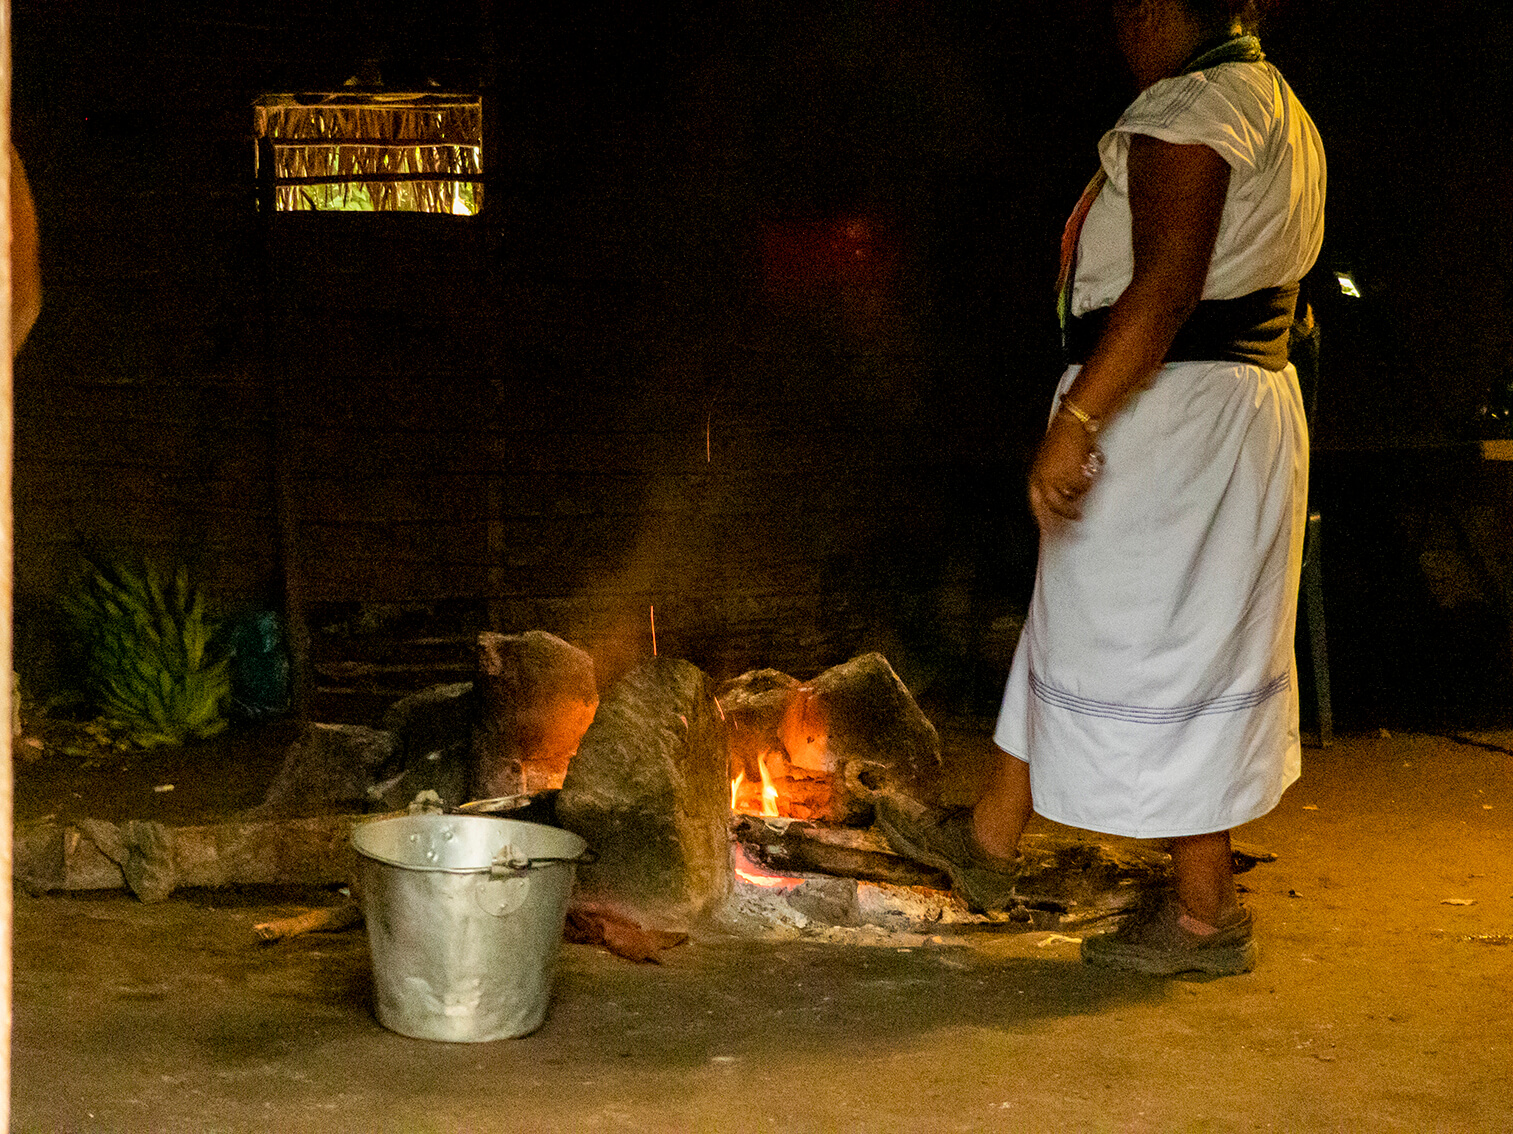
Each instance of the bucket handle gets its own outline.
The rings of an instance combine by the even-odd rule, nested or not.
[[[456,813],[465,814],[498,814],[522,809],[530,805],[534,798],[528,794],[511,795],[471,801],[459,805],[451,810]]]
[[[562,863],[585,865],[597,862],[597,854],[588,848],[574,856],[549,856],[535,857],[527,855],[506,843],[490,863],[490,877],[497,878],[518,876],[541,867]]]

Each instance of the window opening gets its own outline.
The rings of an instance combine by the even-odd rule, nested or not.
[[[254,106],[258,174],[265,186],[270,178],[274,211],[397,211],[476,215],[482,207],[482,97],[468,94],[342,92],[264,95]]]

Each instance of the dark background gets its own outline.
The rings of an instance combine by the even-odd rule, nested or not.
[[[86,552],[188,564],[228,611],[287,608],[294,643],[308,643],[317,715],[362,721],[393,692],[468,669],[476,630],[547,628],[591,649],[606,682],[649,648],[653,604],[660,652],[685,655],[721,678],[764,664],[806,677],[865,648],[881,648],[922,698],[954,711],[992,710],[1034,569],[1034,534],[1022,502],[1022,478],[1059,365],[1049,300],[1061,222],[1096,162],[1094,145],[1131,93],[1091,4],[982,2],[449,4],[169,0],[153,5],[17,2],[14,7],[14,139],[29,169],[42,229],[45,311],[16,366],[16,590],[19,670],[39,689],[70,683],[50,612]],[[1506,135],[1510,20],[1503,4],[1462,0],[1417,8],[1408,23],[1379,19],[1379,4],[1291,2],[1276,10],[1262,38],[1322,129],[1331,165],[1325,267],[1351,271],[1365,298],[1347,301],[1321,272],[1324,372],[1314,430],[1314,503],[1325,516],[1324,574],[1337,711],[1344,726],[1461,725],[1505,716],[1508,705],[1508,466],[1480,459],[1478,410],[1510,368]],[[434,82],[485,94],[485,209],[479,217],[257,214],[250,104],[265,92],[335,88],[373,58],[392,89]]]

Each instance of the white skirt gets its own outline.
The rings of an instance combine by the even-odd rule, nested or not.
[[[1295,374],[1224,362],[1168,364],[1109,421],[1098,437],[1107,465],[1083,501],[1083,517],[1042,537],[1034,597],[1011,669],[995,734],[997,746],[1029,763],[1035,811],[1057,822],[1106,833],[1146,838],[1201,834],[1229,829],[1268,812],[1300,772],[1301,755],[1293,642],[1306,513],[1308,440]],[[1072,384],[1079,367],[1063,374],[1057,394]]]

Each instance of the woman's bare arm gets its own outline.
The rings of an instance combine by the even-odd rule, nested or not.
[[[1152,380],[1177,333],[1201,298],[1219,227],[1231,169],[1216,152],[1204,145],[1173,145],[1141,134],[1131,138],[1128,168],[1134,262],[1132,281],[1109,311],[1104,331],[1065,397],[1094,418],[1107,421],[1133,391]],[[1058,413],[1053,420],[1031,470],[1029,491],[1032,510],[1042,531],[1058,519],[1080,518],[1080,499],[1091,483],[1081,470],[1093,445],[1093,438],[1071,413]]]

